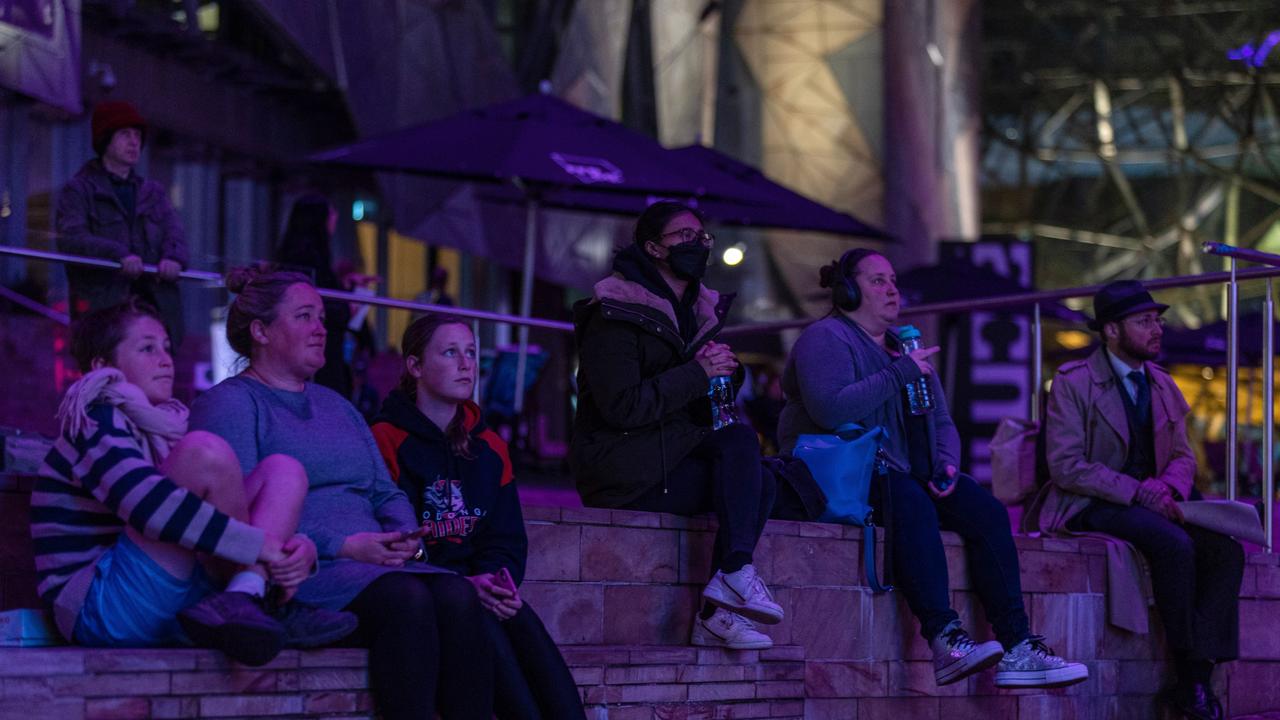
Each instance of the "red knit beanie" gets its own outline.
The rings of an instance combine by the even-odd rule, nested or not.
[[[92,143],[94,151],[100,156],[104,154],[115,132],[121,129],[133,127],[140,130],[145,142],[146,124],[134,105],[126,101],[105,101],[95,106],[92,116],[91,125]]]

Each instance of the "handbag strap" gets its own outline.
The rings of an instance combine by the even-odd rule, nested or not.
[[[863,526],[864,564],[866,568],[867,584],[874,593],[881,593],[891,591],[893,585],[883,586],[878,582],[875,564],[876,559],[875,546],[875,524],[869,522]]]
[[[892,503],[888,490],[888,475],[887,467],[881,454],[877,452],[874,472],[875,480],[880,483],[880,494],[886,532],[885,549],[885,582],[882,586],[878,579],[876,571],[875,534],[876,526],[870,513],[863,525],[864,564],[868,587],[875,593],[891,592],[894,588],[892,584],[893,548],[891,533]]]
[[[858,423],[848,422],[837,427],[833,430],[833,434],[842,438],[846,438],[846,436],[858,436],[866,430]]]

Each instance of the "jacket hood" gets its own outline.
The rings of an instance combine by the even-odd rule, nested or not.
[[[373,423],[386,422],[424,440],[443,443],[447,441],[444,431],[438,427],[418,409],[415,402],[410,396],[396,388],[389,393]],[[463,426],[473,438],[488,429],[483,421],[481,410],[474,402],[468,400],[463,403]]]
[[[612,302],[641,307],[653,313],[658,313],[670,323],[671,328],[678,331],[678,321],[669,301],[654,294],[638,283],[627,280],[618,272],[597,282],[593,289],[593,298],[589,301],[581,302],[575,307],[574,320],[579,329],[585,326],[585,321],[601,302]],[[722,295],[705,286],[701,286],[694,307],[697,328],[692,344],[696,344],[723,321],[736,295],[732,293]]]

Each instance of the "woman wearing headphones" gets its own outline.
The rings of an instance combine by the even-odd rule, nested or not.
[[[1052,687],[1074,684],[1088,678],[1088,668],[1056,657],[1040,636],[1031,634],[1021,590],[1018,558],[1005,508],[970,477],[958,472],[960,439],[947,410],[942,389],[927,358],[939,351],[936,346],[903,352],[896,331],[901,302],[892,265],[876,251],[858,247],[820,270],[820,286],[832,289],[833,309],[829,316],[807,327],[792,349],[782,380],[787,401],[779,421],[779,440],[783,453],[792,451],[800,434],[829,433],[848,422],[887,430],[882,447],[889,470],[887,504],[879,494],[879,484],[873,482],[870,502],[882,519],[886,504],[890,510],[896,580],[932,649],[936,683],[951,684],[995,664],[998,687]],[[998,641],[976,642],[967,634],[950,602],[947,565],[939,527],[959,533],[965,541],[970,578]],[[936,405],[926,413],[913,415],[906,406],[904,387],[925,378]]]

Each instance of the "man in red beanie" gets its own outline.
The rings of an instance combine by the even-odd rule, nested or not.
[[[135,173],[146,131],[146,123],[133,105],[124,101],[106,101],[96,106],[91,119],[92,143],[97,157],[87,162],[59,194],[57,209],[58,249],[68,253],[98,257],[121,262],[119,271],[68,265],[66,269],[72,297],[72,316],[117,304],[130,295],[141,297],[159,310],[174,347],[180,343],[184,330],[177,278],[189,257],[180,220],[168,201],[164,187]],[[158,275],[143,275],[143,263],[157,265]]]

